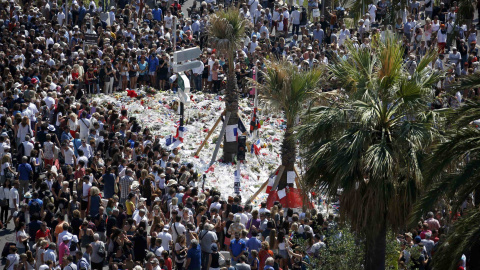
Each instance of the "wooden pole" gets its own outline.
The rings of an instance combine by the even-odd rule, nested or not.
[[[222,113],[217,120],[211,129],[209,130],[205,139],[194,154],[193,156],[198,156],[198,155],[208,140],[209,138],[212,134],[218,125],[221,121],[223,114],[224,113]]]
[[[278,168],[273,172],[275,173],[271,174],[267,180],[268,181],[265,181],[257,191],[246,201],[246,205],[250,203],[251,203],[252,200],[257,196],[258,196],[259,193],[263,191],[263,190],[268,184],[270,178],[274,175],[277,170],[279,170],[279,168]]]
[[[246,205],[251,203],[252,200],[257,196],[258,196],[259,193],[263,191],[263,190],[267,185],[269,181],[269,179],[266,180],[268,181],[265,181],[257,191],[246,201]]]

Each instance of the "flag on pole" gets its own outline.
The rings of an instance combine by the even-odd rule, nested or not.
[[[241,119],[242,118],[239,118],[238,123],[238,129],[242,135],[244,132],[246,132],[246,128],[243,123]]]
[[[252,117],[250,124],[250,133],[254,133],[253,132],[261,127],[259,119],[257,117],[257,108],[254,108],[253,114]]]

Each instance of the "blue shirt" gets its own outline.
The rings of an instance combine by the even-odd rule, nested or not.
[[[196,246],[198,247],[189,249],[187,253],[187,259],[190,258],[190,263],[188,269],[189,270],[200,270],[201,268],[201,250],[200,245],[198,245]]]
[[[73,139],[74,149],[74,153],[76,157],[78,157],[78,153],[77,151],[78,149],[81,145],[81,139]]]
[[[29,180],[29,176],[32,171],[32,168],[30,164],[27,163],[23,164],[24,163],[20,164],[18,168],[19,176],[19,180]]]
[[[251,253],[253,249],[254,250],[259,251],[261,247],[261,242],[258,238],[254,237],[251,237],[246,243],[246,248],[248,249],[249,253],[249,257],[251,257]]]
[[[71,134],[68,132],[66,132],[64,131],[61,136],[61,143],[65,142],[66,141],[70,141],[72,138]]]
[[[162,10],[159,8],[155,8],[157,9],[153,9],[152,14],[153,14],[153,18],[158,21],[162,21]]]
[[[155,72],[157,68],[157,67],[159,64],[159,59],[155,56],[150,55],[147,60],[149,64],[149,71],[151,72]]]
[[[234,257],[236,257],[242,253],[242,252],[246,250],[246,244],[244,240],[242,239],[236,240],[238,239],[233,239],[230,244],[230,248]]]

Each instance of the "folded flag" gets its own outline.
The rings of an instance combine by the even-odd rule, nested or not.
[[[254,108],[253,114],[252,117],[250,124],[250,133],[254,133],[253,132],[261,127],[260,122],[257,116],[257,108]]]
[[[259,155],[260,153],[261,145],[261,141],[259,138],[254,144],[253,142],[251,149],[251,153],[255,153],[255,155]]]

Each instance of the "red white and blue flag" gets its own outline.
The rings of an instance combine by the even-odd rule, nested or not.
[[[183,143],[183,139],[185,128],[186,127],[181,126],[177,128],[177,132],[175,137],[173,137]]]
[[[259,155],[261,147],[261,141],[259,138],[254,144],[253,142],[251,149],[251,153],[255,153],[255,155]]]

